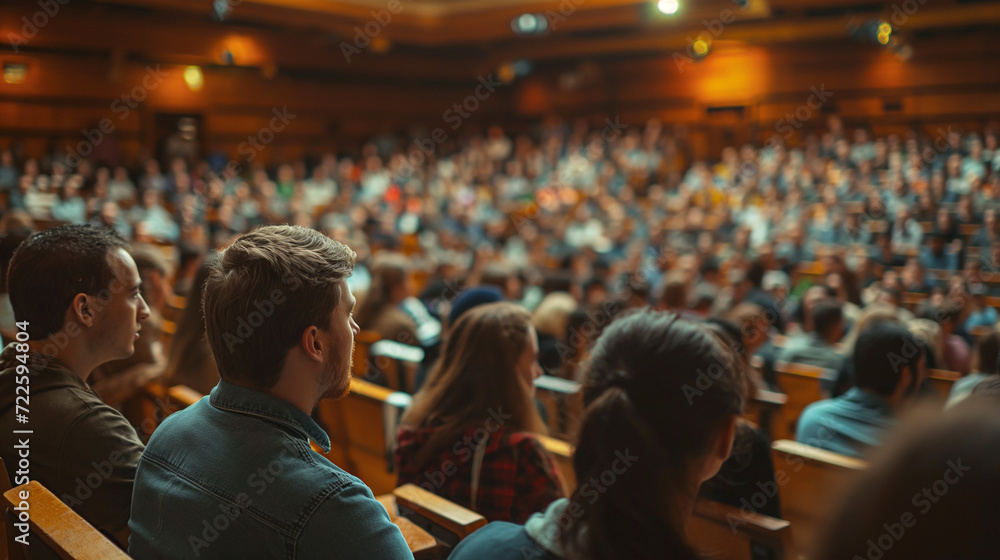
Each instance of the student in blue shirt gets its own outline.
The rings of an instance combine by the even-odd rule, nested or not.
[[[129,554],[139,560],[189,558],[230,560],[327,558],[392,560],[413,558],[400,531],[366,485],[311,449],[310,440],[329,452],[329,436],[310,416],[321,398],[344,396],[349,389],[354,337],[359,331],[352,312],[356,302],[345,282],[357,259],[354,251],[314,230],[295,226],[267,226],[242,236],[216,258],[205,286],[203,305],[207,336],[222,379],[208,397],[166,419],[154,432],[137,468],[131,508]]]
[[[925,357],[923,347],[904,326],[891,322],[878,322],[861,332],[855,344],[852,360],[856,385],[841,396],[813,403],[804,410],[798,421],[796,441],[852,457],[861,457],[868,448],[879,445],[885,433],[895,425],[895,411],[918,381],[920,366]]]

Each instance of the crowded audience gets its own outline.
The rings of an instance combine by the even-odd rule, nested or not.
[[[52,381],[35,406],[53,410],[44,443],[35,443],[36,478],[62,497],[110,445],[123,459],[93,497],[73,509],[137,558],[289,556],[337,551],[347,558],[409,558],[406,540],[363,481],[316,453],[331,453],[331,437],[315,412],[321,399],[349,395],[352,372],[366,382],[390,384],[376,361],[352,363],[358,334],[419,349],[412,386],[389,387],[412,395],[385,452],[393,476],[480,514],[491,522],[459,545],[453,558],[699,558],[685,531],[698,499],[744,508],[761,488],[783,484],[771,458],[771,437],[786,417],[753,412],[783,390],[780,374],[791,364],[819,369],[815,398],[793,421],[789,439],[872,465],[843,507],[880,512],[858,517],[839,509],[824,534],[827,559],[861,553],[886,512],[956,452],[981,461],[954,503],[994,518],[975,490],[996,487],[994,457],[971,443],[991,435],[985,416],[997,395],[1000,232],[1000,150],[995,129],[875,134],[863,127],[850,132],[836,116],[793,147],[774,137],[764,144],[726,148],[710,161],[695,160],[687,133],[653,120],[611,136],[585,122],[546,121],[533,130],[509,136],[499,127],[449,140],[432,156],[415,158],[414,136],[382,135],[354,150],[271,163],[230,161],[220,153],[117,163],[24,157],[18,144],[0,153],[0,266],[10,271],[0,283],[0,332],[7,343],[29,319],[32,361]],[[149,384],[186,386],[207,397],[169,416],[150,433],[130,424],[129,405]],[[540,382],[576,388],[583,406],[551,416],[536,394]],[[1,423],[14,429],[14,346],[0,354]],[[555,435],[574,445],[573,473],[562,472],[540,437]],[[236,512],[217,539],[200,538],[202,521],[222,509]],[[970,560],[987,545],[970,528],[961,552]],[[775,495],[753,512],[780,519],[782,500]],[[916,435],[922,425],[910,415],[942,419],[925,427],[941,448]],[[259,465],[278,464],[282,477],[255,479]],[[911,476],[899,478],[916,452],[928,457]],[[252,479],[281,491],[248,495]],[[70,446],[81,465],[55,461]],[[609,468],[616,474],[614,485],[595,486]],[[16,456],[3,455],[13,480]],[[949,448],[949,436],[970,435]],[[933,383],[948,380],[944,396]]]

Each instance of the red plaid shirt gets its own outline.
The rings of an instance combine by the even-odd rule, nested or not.
[[[397,433],[395,459],[398,470],[398,485],[413,483],[467,508],[474,509],[490,521],[507,521],[523,524],[531,514],[542,511],[553,501],[564,495],[554,462],[538,440],[528,433],[508,433],[502,428],[489,435],[482,464],[475,508],[471,506],[472,475],[476,446],[475,433],[478,428],[469,428],[448,447],[419,470],[413,459],[421,448],[429,439],[436,429],[412,429],[403,426]]]

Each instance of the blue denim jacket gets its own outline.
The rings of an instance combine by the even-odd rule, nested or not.
[[[328,436],[311,418],[287,402],[262,393],[222,381],[207,398],[167,418],[151,437],[137,469],[131,509],[129,553],[138,560],[193,558],[204,559],[413,559],[403,536],[365,484],[310,449],[309,437],[327,451],[331,445]]]

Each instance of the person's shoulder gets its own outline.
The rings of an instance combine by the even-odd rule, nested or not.
[[[836,411],[840,409],[841,405],[841,397],[835,397],[814,402],[806,406],[799,418],[798,422],[800,426],[808,426],[815,422],[819,421],[823,418],[836,414]]]
[[[522,432],[508,431],[504,432],[501,428],[500,434],[500,441],[502,446],[509,446],[524,450],[536,452],[544,452],[544,446],[541,440],[534,434],[530,432]]]
[[[523,560],[527,559],[544,560],[555,559],[556,557],[538,547],[528,536],[523,525],[500,521],[496,521],[488,524],[465,539],[458,545],[449,557],[452,560],[478,560],[482,558],[489,558],[493,560]]]

